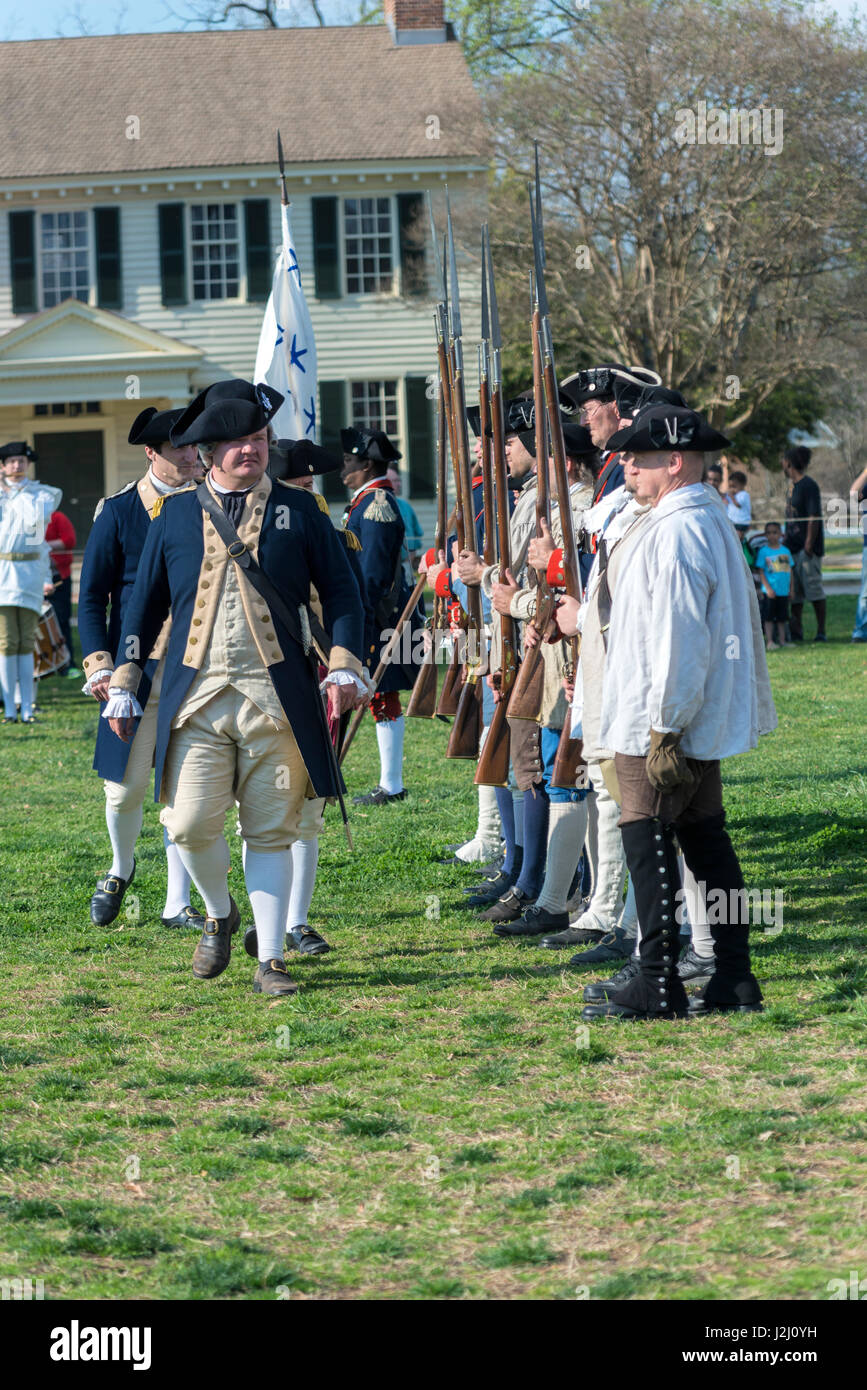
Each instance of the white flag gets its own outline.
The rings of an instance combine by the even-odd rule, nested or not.
[[[317,379],[316,351],[312,322],[301,284],[301,276],[291,234],[288,206],[281,204],[282,246],[277,258],[271,294],[266,307],[256,358],[254,381],[268,384],[285,395],[285,401],[271,422],[278,438],[301,439],[307,437],[315,442],[317,437],[316,401]]]

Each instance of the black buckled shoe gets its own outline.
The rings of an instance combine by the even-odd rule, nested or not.
[[[206,919],[204,915],[195,911],[191,906],[186,905],[178,913],[171,917],[161,917],[163,925],[168,928],[190,929],[203,930]]]
[[[605,934],[602,930],[595,930],[573,926],[569,926],[563,930],[549,936],[544,936],[538,944],[544,948],[557,950],[581,945],[592,946],[599,942]]]
[[[467,908],[488,908],[513,886],[515,880],[512,875],[500,872],[496,876],[489,879],[476,888],[470,891],[463,906]]]
[[[394,802],[398,802],[406,799],[407,793],[405,788],[396,793],[389,793],[378,785],[369,793],[353,797],[353,804],[361,806],[368,805],[382,805]]]
[[[480,914],[480,920],[498,924],[510,922],[522,916],[525,910],[534,903],[535,899],[528,896],[515,886],[511,888],[491,905],[488,909]]]
[[[555,928],[563,929],[568,923],[567,913],[554,913],[543,907],[532,905],[527,908],[519,919],[510,923],[505,923],[494,929],[499,936],[530,937],[541,936]]]
[[[570,966],[584,967],[610,963],[628,958],[635,949],[635,937],[618,927],[600,937],[596,944],[585,951],[578,953],[569,960]]]
[[[716,962],[713,956],[707,958],[699,956],[690,942],[678,963],[677,971],[682,981],[686,982],[709,977],[714,974],[716,967]]]
[[[195,978],[202,979],[216,978],[228,967],[231,955],[231,937],[237,930],[241,920],[240,912],[234,899],[230,897],[230,910],[228,916],[222,919],[206,918],[203,932],[194,952],[192,971]]]
[[[107,925],[113,922],[118,915],[127,889],[135,878],[136,862],[134,858],[133,869],[128,880],[116,875],[108,874],[102,879],[98,881],[96,889],[91,899],[90,910],[91,922],[95,925]]]
[[[594,1003],[605,1001],[619,989],[626,984],[640,973],[640,964],[638,958],[632,954],[621,970],[607,979],[591,983],[585,987],[583,994],[585,1002]]]
[[[299,986],[289,977],[284,961],[273,959],[266,964],[259,963],[254,976],[253,987],[253,992],[273,996],[285,996],[292,995],[298,992]]]
[[[301,955],[320,955],[330,952],[332,948],[322,935],[312,928],[306,925],[293,927],[286,935],[286,945],[289,950],[297,950]]]

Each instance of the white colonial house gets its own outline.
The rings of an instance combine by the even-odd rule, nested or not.
[[[384,427],[403,451],[404,489],[429,529],[434,487],[433,411],[428,382],[437,365],[431,305],[435,284],[425,199],[430,188],[442,224],[446,181],[453,204],[484,196],[486,174],[479,103],[458,43],[443,19],[443,0],[387,0],[385,26],[124,35],[0,44],[3,102],[0,108],[0,442],[23,437],[37,448],[39,479],[59,486],[83,546],[98,497],[117,490],[142,471],[142,453],[126,443],[130,422],[145,405],[167,408],[184,404],[203,386],[226,375],[251,377],[280,234],[280,197],[276,169],[276,129],[282,132],[293,233],[318,346],[318,432],[322,443],[339,447],[338,430],[349,423]],[[470,276],[464,289],[467,344],[478,334],[478,289]],[[334,503],[344,495],[329,478]]]

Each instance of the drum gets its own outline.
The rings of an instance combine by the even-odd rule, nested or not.
[[[42,616],[36,632],[34,652],[34,673],[37,678],[42,678],[64,668],[70,661],[70,655],[54,610],[50,604],[45,604]]]

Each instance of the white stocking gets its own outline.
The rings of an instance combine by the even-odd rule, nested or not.
[[[175,916],[186,906],[190,906],[191,886],[190,876],[182,861],[177,847],[169,839],[168,833],[164,828],[164,841],[167,865],[167,883],[165,904],[162,915],[167,918]]]
[[[286,924],[288,931],[294,927],[308,925],[308,916],[315,886],[319,852],[319,837],[309,840],[296,840],[291,846],[292,866],[291,892]]]
[[[221,835],[207,847],[196,849],[175,845],[179,857],[204,901],[208,918],[226,918],[230,909],[230,896],[228,886],[228,873],[230,865],[230,852],[224,837]]]
[[[579,802],[551,802],[549,808],[548,843],[545,876],[542,888],[537,898],[537,905],[553,913],[564,913],[570,889],[586,834],[588,809],[586,798]]]
[[[133,870],[134,850],[143,823],[143,808],[141,804],[129,810],[118,810],[106,803],[106,822],[113,853],[110,874],[115,875],[128,880]]]
[[[15,688],[17,677],[17,665],[18,659],[17,655],[1,654],[0,659],[0,680],[6,717],[16,718]]]
[[[258,941],[258,956],[260,963],[266,963],[273,959],[283,960],[284,940],[292,883],[292,855],[289,849],[270,852],[254,851],[246,847],[244,871],[248,895],[251,903]]]
[[[403,777],[402,772],[404,732],[405,721],[403,715],[393,720],[384,720],[376,723],[376,732],[381,764],[380,785],[389,795],[399,792],[403,789]]]

